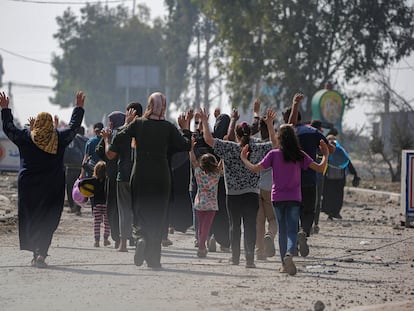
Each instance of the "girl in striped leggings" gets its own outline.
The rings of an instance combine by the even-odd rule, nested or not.
[[[89,191],[94,198],[93,214],[94,218],[94,233],[95,241],[94,246],[99,248],[100,238],[100,229],[103,221],[104,227],[104,232],[103,236],[104,240],[104,246],[110,245],[108,238],[110,234],[110,226],[108,220],[107,214],[106,197],[106,191],[105,187],[106,181],[106,165],[104,161],[99,161],[95,166],[93,176],[90,178],[85,178],[79,182],[79,187],[80,191],[84,194]]]

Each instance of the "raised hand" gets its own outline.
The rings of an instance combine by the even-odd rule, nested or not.
[[[33,117],[29,117],[28,122],[30,131],[33,129],[35,121],[35,118]]]
[[[273,123],[275,119],[277,114],[275,113],[277,112],[273,111],[270,107],[268,110],[267,108],[267,113],[265,119],[264,117],[265,124],[269,126],[269,125],[273,126]]]
[[[235,108],[234,107],[231,113],[231,118],[235,120],[235,121],[239,120],[240,116],[240,115],[237,109]]]
[[[329,150],[327,144],[323,141],[325,140],[320,140],[320,144],[319,147],[322,153],[327,157],[329,156]]]
[[[125,124],[127,124],[131,123],[134,119],[138,118],[136,111],[134,108],[131,108],[126,111],[125,122]]]
[[[54,115],[54,128],[57,129],[59,125],[59,119],[58,115]]]
[[[200,119],[203,124],[208,124],[209,115],[210,114],[206,112],[204,108],[202,108],[199,113]]]
[[[187,113],[187,117],[191,123],[192,118],[193,120],[194,115],[194,111],[193,109],[189,109],[189,111]]]
[[[102,129],[101,133],[100,133],[104,140],[106,141],[110,139],[111,139],[112,135],[112,130],[108,128],[106,129]]]
[[[83,108],[84,106],[85,96],[83,92],[82,91],[78,91],[76,94],[76,107],[80,107]]]
[[[9,99],[4,92],[0,92],[0,106],[3,110],[4,109],[8,108],[9,104]]]
[[[188,119],[188,114],[187,114],[184,112],[178,116],[178,123],[181,129],[186,129],[188,130],[190,126],[190,119]]]
[[[255,117],[258,116],[259,116],[260,109],[261,103],[260,99],[258,98],[257,97],[253,105],[253,112]]]
[[[293,103],[295,104],[299,104],[304,98],[304,94],[302,93],[296,93],[293,98]]]

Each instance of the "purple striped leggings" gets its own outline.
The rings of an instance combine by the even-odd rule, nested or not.
[[[104,234],[103,236],[105,240],[109,238],[110,232],[110,226],[108,221],[106,205],[97,205],[93,207],[94,223],[94,231],[95,241],[99,241],[100,239],[100,230],[101,224],[103,221],[104,225]]]

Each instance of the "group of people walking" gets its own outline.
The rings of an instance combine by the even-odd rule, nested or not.
[[[255,268],[255,259],[262,260],[275,255],[274,240],[278,231],[279,251],[282,265],[280,271],[293,275],[297,273],[293,258],[299,252],[303,257],[309,254],[308,238],[314,223],[317,197],[317,172],[324,174],[328,165],[328,157],[335,152],[336,144],[330,141],[317,129],[302,124],[298,107],[304,95],[295,93],[292,106],[283,113],[284,123],[275,131],[275,112],[270,109],[260,118],[260,100],[253,103],[254,119],[251,125],[246,122],[237,123],[239,115],[235,109],[230,116],[217,112],[214,130],[210,130],[208,112],[202,109],[194,115],[192,110],[178,116],[178,128],[164,118],[167,104],[164,94],[158,92],[150,95],[145,112],[140,103],[129,103],[125,112],[115,111],[109,114],[109,129],[104,129],[101,123],[93,127],[97,135],[87,142],[77,185],[83,193],[90,192],[94,218],[94,246],[99,248],[101,223],[104,223],[104,245],[108,246],[110,233],[118,251],[127,251],[127,241],[131,240],[135,248],[134,263],[140,267],[145,261],[150,268],[161,269],[161,247],[168,221],[168,216],[173,187],[171,168],[171,157],[180,152],[188,155],[188,172],[191,185],[188,195],[191,199],[194,215],[194,225],[198,258],[205,258],[209,250],[214,251],[210,242],[218,242],[224,251],[231,250],[230,264],[239,265],[241,253],[241,235],[243,231],[246,268]],[[30,129],[19,129],[14,125],[8,97],[0,92],[0,102],[4,132],[19,147],[21,162],[18,185],[19,233],[21,249],[33,252],[32,264],[40,268],[46,267],[45,259],[63,210],[65,185],[64,153],[79,131],[83,119],[85,95],[78,91],[71,121],[67,127],[57,130],[49,113],[40,113]],[[94,164],[93,172],[87,172],[88,161]],[[195,130],[190,131],[190,125],[194,119]],[[260,138],[252,137],[259,132]],[[270,226],[265,229],[266,220]]]

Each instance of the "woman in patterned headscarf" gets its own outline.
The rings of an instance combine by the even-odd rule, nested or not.
[[[65,191],[65,174],[63,160],[65,150],[76,134],[81,124],[84,113],[84,96],[82,92],[78,92],[76,98],[76,106],[73,112],[68,128],[61,130],[55,130],[52,116],[45,112],[40,113],[31,125],[31,129],[18,129],[14,124],[8,98],[3,91],[0,95],[1,114],[3,125],[3,130],[10,140],[19,147],[20,159],[20,168],[18,180],[18,209],[20,249],[33,251],[32,266],[43,268],[47,267],[45,262],[54,232],[58,226],[63,208]]]
[[[161,246],[163,224],[167,214],[171,185],[171,178],[169,169],[168,156],[178,151],[189,151],[191,147],[191,133],[189,129],[189,118],[179,117],[179,125],[183,130],[182,134],[172,123],[165,120],[166,102],[165,96],[158,92],[152,94],[149,98],[147,107],[142,118],[138,118],[119,130],[112,142],[115,148],[121,144],[124,139],[131,137],[136,140],[136,155],[131,176],[131,189],[133,200],[134,223],[133,234],[137,240],[134,261],[137,266],[141,266],[145,260],[148,266],[152,268],[160,268]]]

